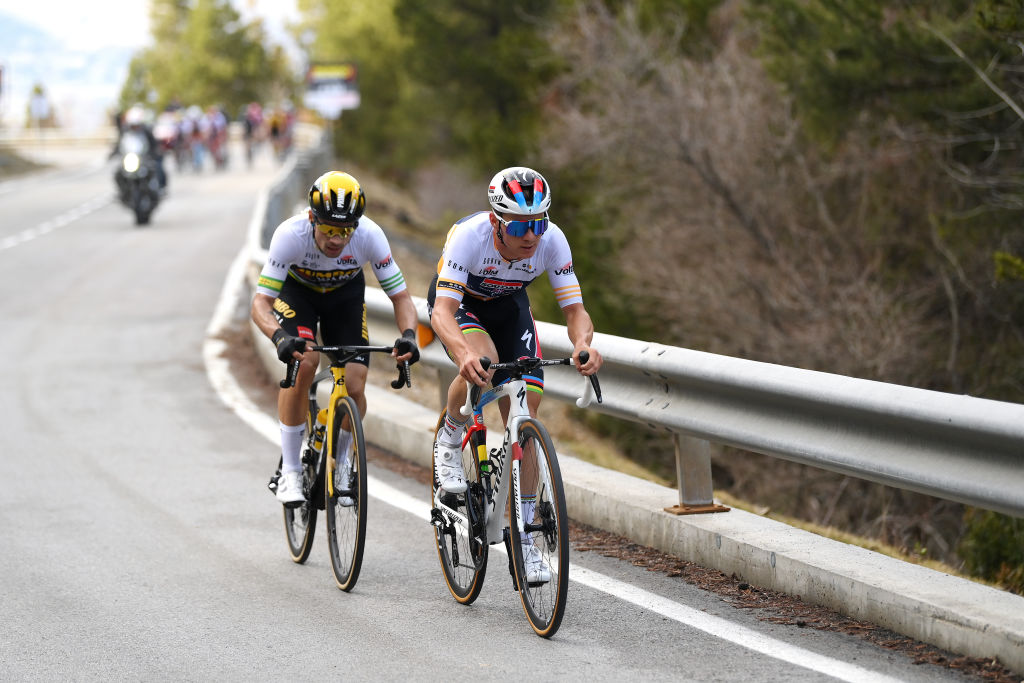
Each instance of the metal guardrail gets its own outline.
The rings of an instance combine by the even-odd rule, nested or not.
[[[746,360],[597,333],[593,343],[606,360],[600,374],[605,402],[589,406],[594,410],[670,432],[676,437],[680,498],[679,513],[713,504],[709,442],[724,444],[883,484],[1024,518],[1024,405],[943,393]],[[294,168],[286,168],[267,194],[265,214],[255,221],[249,237],[254,264],[262,264],[273,228],[286,217],[313,177],[327,167],[326,144],[317,144],[298,155]],[[581,394],[584,378],[566,373],[550,373],[545,379],[545,395],[561,400],[573,400]],[[551,356],[572,352],[564,326],[537,322],[540,345]],[[393,323],[393,307],[382,290],[367,288],[368,317]],[[454,366],[436,341],[422,351],[422,362],[454,376]],[[414,297],[421,324],[429,324],[425,300]]]

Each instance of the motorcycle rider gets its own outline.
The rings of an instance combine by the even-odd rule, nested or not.
[[[139,105],[134,105],[125,112],[117,141],[111,154],[111,158],[119,154],[123,138],[128,135],[140,135],[146,139],[146,157],[154,161],[161,194],[166,193],[167,179],[163,164],[163,157],[160,146],[151,129],[146,122],[146,111]]]

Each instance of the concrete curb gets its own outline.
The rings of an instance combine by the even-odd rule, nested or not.
[[[678,491],[585,462],[561,451],[559,457],[570,518],[623,536],[635,542],[743,579],[753,585],[789,594],[959,654],[988,659],[996,658],[1014,672],[1024,672],[1024,598],[857,547],[844,544],[750,513],[735,509],[723,514],[675,516],[662,510],[678,501]],[[367,385],[366,393],[369,409],[363,426],[367,440],[421,466],[430,467],[433,435],[438,411],[413,403],[398,393]],[[256,348],[271,377],[282,373],[282,365],[261,333],[250,323]],[[391,343],[373,338],[370,343]]]

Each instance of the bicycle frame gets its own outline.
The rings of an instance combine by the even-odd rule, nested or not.
[[[307,425],[307,431],[314,444],[320,438],[327,453],[326,471],[333,471],[335,447],[334,438],[336,430],[330,428],[336,418],[336,409],[339,402],[349,395],[345,383],[345,367],[333,365],[315,375],[310,386],[309,399],[311,406],[316,408],[308,411],[308,420],[313,421],[315,415],[324,414],[323,422],[316,417],[314,424]],[[327,407],[320,408],[316,398],[318,383],[331,378],[333,384]],[[333,477],[325,477],[329,495],[334,496]],[[320,450],[320,458],[324,451]]]
[[[486,537],[489,544],[501,543],[505,509],[497,507],[511,496],[513,505],[521,505],[520,475],[523,453],[518,441],[519,427],[523,420],[530,417],[526,399],[527,385],[523,379],[512,379],[483,393],[471,410],[466,410],[470,403],[470,397],[462,410],[472,414],[472,424],[468,426],[463,448],[475,433],[481,433],[482,443],[478,446],[476,456],[481,463],[488,461],[491,471],[487,472],[485,488],[486,501],[485,512]],[[510,408],[503,443],[490,458],[486,442],[486,431],[482,411],[487,404],[506,396],[510,399]],[[521,518],[519,532],[523,531]],[[440,505],[439,495],[435,503]]]

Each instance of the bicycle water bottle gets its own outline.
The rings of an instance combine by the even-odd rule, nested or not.
[[[326,429],[327,409],[324,408],[318,411],[314,433],[314,440],[313,447],[315,451],[319,452],[323,445]]]

